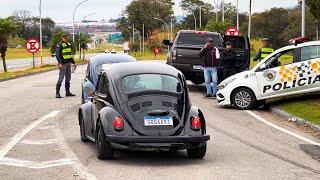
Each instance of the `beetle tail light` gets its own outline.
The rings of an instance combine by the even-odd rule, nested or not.
[[[191,119],[191,129],[196,130],[200,130],[201,126],[201,119],[199,117],[193,116]]]
[[[121,117],[117,116],[113,121],[113,125],[115,129],[115,130],[120,131],[122,131],[124,128],[124,121]]]

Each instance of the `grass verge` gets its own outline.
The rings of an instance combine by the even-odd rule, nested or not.
[[[167,55],[166,53],[162,53],[158,55],[157,54],[156,58],[152,52],[145,52],[144,56],[138,52],[139,53],[130,53],[130,55],[134,57],[138,60],[165,60],[167,59]]]
[[[1,72],[0,75],[0,81],[8,80],[9,79],[21,77],[27,75],[38,74],[36,73],[46,72],[51,70],[55,70],[58,69],[57,65],[56,65],[49,64],[45,65],[33,68],[18,70],[11,71],[7,72]],[[79,65],[85,64],[88,62],[78,59],[76,59],[76,64]]]
[[[276,102],[273,104],[277,106],[281,109],[295,116],[306,120],[318,125],[320,125],[320,100],[319,95],[313,95],[311,96],[301,97],[297,98],[287,99]]]

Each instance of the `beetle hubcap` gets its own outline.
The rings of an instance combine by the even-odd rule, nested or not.
[[[249,106],[251,102],[251,97],[249,93],[244,91],[241,91],[237,93],[235,97],[235,101],[236,105],[242,108],[245,108]]]

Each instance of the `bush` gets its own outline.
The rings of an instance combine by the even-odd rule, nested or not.
[[[250,41],[251,47],[251,51],[254,53],[258,52],[258,50],[262,47],[263,43],[261,39],[251,39]]]

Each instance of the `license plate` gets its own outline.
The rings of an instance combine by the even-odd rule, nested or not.
[[[172,117],[168,116],[148,116],[144,117],[144,125],[147,126],[173,126],[173,121]]]
[[[194,65],[193,68],[195,70],[202,70],[204,68],[200,65]]]

